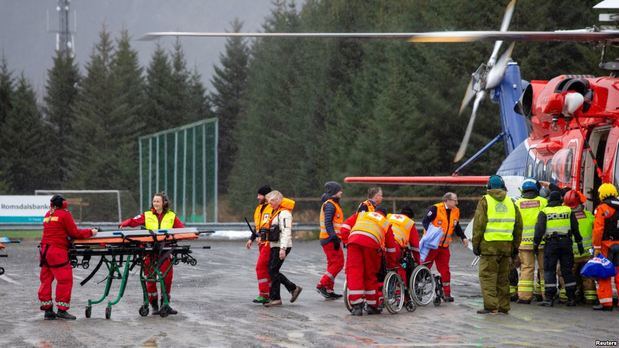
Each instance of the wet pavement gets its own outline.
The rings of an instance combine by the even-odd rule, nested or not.
[[[105,320],[105,304],[94,305],[91,319],[85,319],[84,310],[88,298],[98,298],[103,291],[103,274],[99,273],[83,287],[78,284],[92,271],[94,259],[89,270],[76,269],[71,312],[79,318],[75,321],[44,321],[37,298],[39,268],[36,242],[26,242],[6,248],[10,258],[0,259],[0,265],[6,267],[6,274],[0,277],[0,347],[92,347],[96,346],[179,347],[224,346],[358,346],[362,345],[401,346],[533,346],[594,347],[596,340],[619,340],[619,311],[594,313],[589,306],[544,308],[533,305],[513,304],[509,315],[479,315],[475,312],[482,304],[476,268],[469,266],[474,256],[460,244],[452,247],[452,285],[455,302],[438,306],[419,307],[414,313],[403,312],[393,315],[386,313],[375,316],[351,317],[341,300],[325,301],[313,288],[324,270],[324,255],[317,241],[296,242],[281,271],[304,289],[297,302],[290,304],[288,295],[282,286],[283,307],[269,309],[251,302],[257,292],[254,268],[258,250],[244,250],[244,241],[222,242],[201,240],[191,242],[198,265],[194,267],[184,264],[175,267],[172,304],[179,314],[165,318],[155,316],[141,317],[138,313],[142,298],[137,269],[132,274],[124,298],[113,308],[111,320]],[[344,279],[343,273],[337,279],[336,287],[341,290]],[[209,251],[201,248],[206,244],[213,246]]]

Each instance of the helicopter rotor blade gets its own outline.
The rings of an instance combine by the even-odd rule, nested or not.
[[[486,88],[491,89],[495,87],[499,84],[502,79],[508,64],[511,59],[511,57],[515,44],[513,41],[508,48],[493,67],[492,67],[487,76],[486,83]]]
[[[480,90],[482,91],[477,92],[473,106],[473,110],[462,141],[454,159],[454,163],[460,161],[463,157],[466,151],[470,137],[472,133],[473,127],[476,117],[478,108],[481,102],[485,96],[486,92],[485,90]]]
[[[474,78],[471,78],[466,89],[466,91],[462,101],[461,104],[458,115],[461,115],[466,107],[474,96],[475,96],[475,92],[473,88]]]
[[[508,28],[515,8],[516,0],[512,0],[507,6],[505,12],[502,23],[500,28],[500,32],[505,32]],[[503,42],[504,41],[500,40],[496,41],[491,55],[488,61],[488,65],[493,66],[498,56],[498,53]]]

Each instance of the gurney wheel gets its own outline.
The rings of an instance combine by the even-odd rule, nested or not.
[[[91,316],[92,307],[91,306],[87,306],[85,310],[85,316],[86,318],[90,318]]]
[[[195,260],[192,260],[189,262],[191,266],[196,266],[197,264],[197,260],[193,259]]]
[[[405,307],[408,312],[414,312],[416,310],[417,306],[413,300],[411,299],[409,299],[409,301],[405,303]]]
[[[83,261],[82,264],[82,268],[84,269],[88,269],[89,267],[89,262],[87,261]]]
[[[149,306],[147,303],[146,305],[142,305],[139,310],[140,317],[141,316],[147,316],[149,313]]]
[[[160,308],[160,312],[159,313],[161,317],[167,317],[169,313],[169,305],[164,305]]]
[[[105,317],[106,319],[110,319],[111,317],[112,308],[110,307],[106,307],[105,312]]]

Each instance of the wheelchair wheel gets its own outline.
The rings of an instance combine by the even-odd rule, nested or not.
[[[409,280],[409,292],[412,299],[418,306],[425,306],[431,303],[435,296],[435,280],[430,270],[426,266],[420,265],[415,268]]]
[[[386,274],[383,286],[384,306],[391,314],[395,314],[400,312],[403,307],[405,298],[405,290],[404,283],[401,278],[397,273],[391,271]]]
[[[349,301],[348,296],[348,290],[347,283],[345,280],[343,294],[344,303],[346,307],[346,309],[350,312],[352,312],[352,306]]]

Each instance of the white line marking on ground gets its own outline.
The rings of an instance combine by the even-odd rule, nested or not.
[[[10,283],[18,285],[22,285],[21,283],[15,280],[14,280],[6,275],[2,275],[1,277],[0,275],[0,279],[4,280]]]

